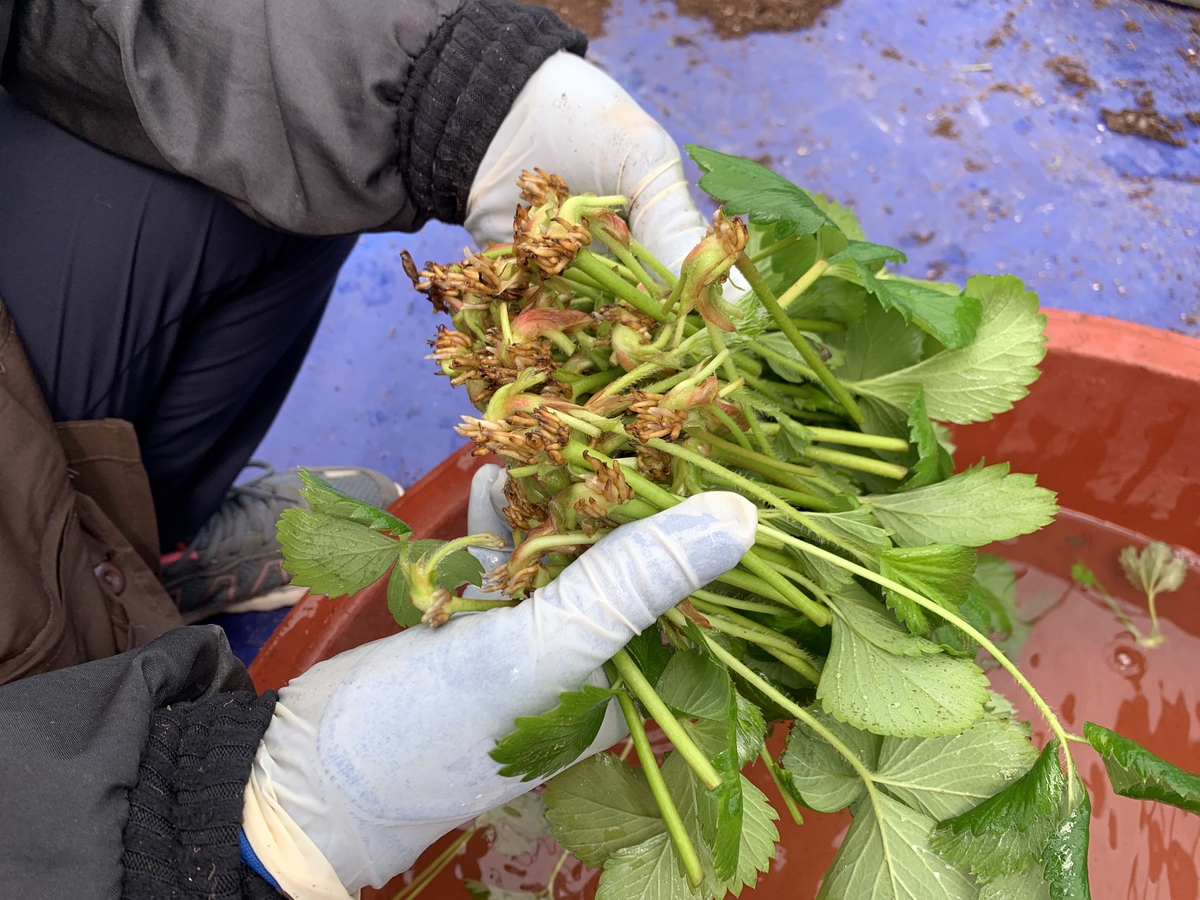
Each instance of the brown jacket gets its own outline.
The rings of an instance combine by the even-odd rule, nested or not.
[[[139,646],[184,623],[159,581],[159,551],[155,516],[148,482],[132,424],[114,419],[54,424],[7,310],[0,300],[0,683],[112,655]]]

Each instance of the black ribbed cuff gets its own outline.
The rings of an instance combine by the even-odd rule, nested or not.
[[[585,34],[564,24],[554,13],[541,7],[520,5],[510,0],[471,0],[449,17],[414,63],[400,110],[399,133],[401,141],[399,164],[420,215],[418,225],[430,218],[457,224],[464,222],[470,186],[489,145],[522,87],[545,60],[562,49],[582,56],[588,47]]]
[[[129,818],[124,829],[123,900],[243,900],[280,896],[268,883],[243,864],[239,848],[244,793],[258,745],[270,721],[277,695],[271,690],[258,697],[250,692],[218,693],[156,711],[152,717],[149,737],[140,763],[137,784],[129,793]]]

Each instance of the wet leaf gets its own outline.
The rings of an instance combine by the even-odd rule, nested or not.
[[[1035,865],[1041,860],[1050,836],[1058,824],[1065,780],[1059,765],[1056,740],[1047,745],[1031,768],[1017,780],[970,810],[938,824],[931,844],[939,854],[949,861],[970,871],[982,880],[1005,876]]]
[[[491,752],[492,758],[503,765],[499,774],[510,777],[522,776],[525,781],[547,777],[573,764],[596,739],[610,701],[616,694],[611,690],[585,684],[580,690],[562,693],[555,708],[538,716],[518,717],[515,721],[515,730],[500,740]]]
[[[1188,772],[1155,755],[1131,739],[1090,722],[1084,724],[1084,735],[1102,758],[1115,793],[1137,799],[1158,801],[1200,815],[1200,775]]]
[[[618,850],[633,847],[659,835],[666,836],[660,812],[640,770],[635,770],[612,754],[602,753],[588,758],[549,781],[542,796],[553,837],[588,866],[599,867]]]

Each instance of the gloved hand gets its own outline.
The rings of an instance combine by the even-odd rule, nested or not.
[[[579,688],[617,650],[692,591],[734,566],[754,541],[756,514],[753,505],[735,493],[709,492],[689,499],[670,510],[615,530],[565,570],[559,578],[516,607],[454,617],[436,631],[420,626],[347,652],[318,665],[281,690],[275,715],[261,743],[247,792],[245,834],[258,857],[287,893],[296,898],[343,897],[367,884],[379,886],[411,865],[424,848],[450,829],[532,788],[536,784],[502,776],[488,753],[519,717],[552,709],[560,693]],[[588,753],[603,750],[620,730],[609,721]],[[480,498],[475,513],[486,514],[489,502]],[[496,482],[485,474],[479,485]]]
[[[704,235],[707,225],[689,196],[679,151],[671,137],[610,77],[578,56],[561,51],[542,64],[522,89],[487,150],[470,189],[465,226],[478,243],[512,241],[513,212],[520,198],[516,182],[522,170],[539,168],[562,177],[573,192],[589,192],[599,195],[624,195],[630,198],[629,220],[633,237],[676,273],[686,255]]]

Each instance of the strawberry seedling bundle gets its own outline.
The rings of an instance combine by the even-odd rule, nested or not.
[[[503,599],[465,599],[454,588],[483,574],[464,546],[505,542],[479,534],[448,543],[409,540],[405,524],[309,480],[310,509],[286,512],[279,532],[294,580],[320,591],[346,594],[389,574],[388,602],[400,623],[436,626],[453,614],[520,602],[613,529],[708,490],[737,491],[758,506],[757,542],[735,569],[696,592],[611,659],[610,686],[565,693],[556,708],[518,722],[492,753],[507,776],[550,780],[543,796],[553,836],[586,864],[601,868],[599,900],[718,898],[755,884],[775,853],[777,811],[740,771],[758,759],[778,784],[789,815],[849,808],[854,819],[820,891],[826,898],[1087,898],[1088,796],[1070,752],[1071,741],[1089,741],[1104,755],[1116,792],[1200,809],[1200,782],[1120,736],[1089,723],[1084,737],[1072,736],[999,646],[1014,618],[1001,563],[975,549],[1042,528],[1056,512],[1055,497],[1027,475],[984,463],[954,474],[947,424],[986,421],[1024,396],[1046,351],[1037,298],[1013,276],[971,278],[964,287],[908,279],[887,270],[900,251],[866,241],[851,212],[749,161],[694,147],[703,189],[723,205],[677,275],[632,238],[622,214],[626,198],[575,195],[554,175],[526,172],[512,240],[449,265],[404,263],[414,282],[454,324],[439,329],[432,357],[480,411],[458,429],[483,453],[504,458],[513,553],[486,581]],[[1009,705],[992,693],[977,658],[1007,669],[1045,718],[1054,737],[1039,754]],[[594,740],[614,698],[625,716],[640,767],[609,752],[571,765]],[[769,726],[791,722],[787,750],[776,760],[764,746]],[[643,718],[654,720],[673,746],[660,760],[651,749]]]

